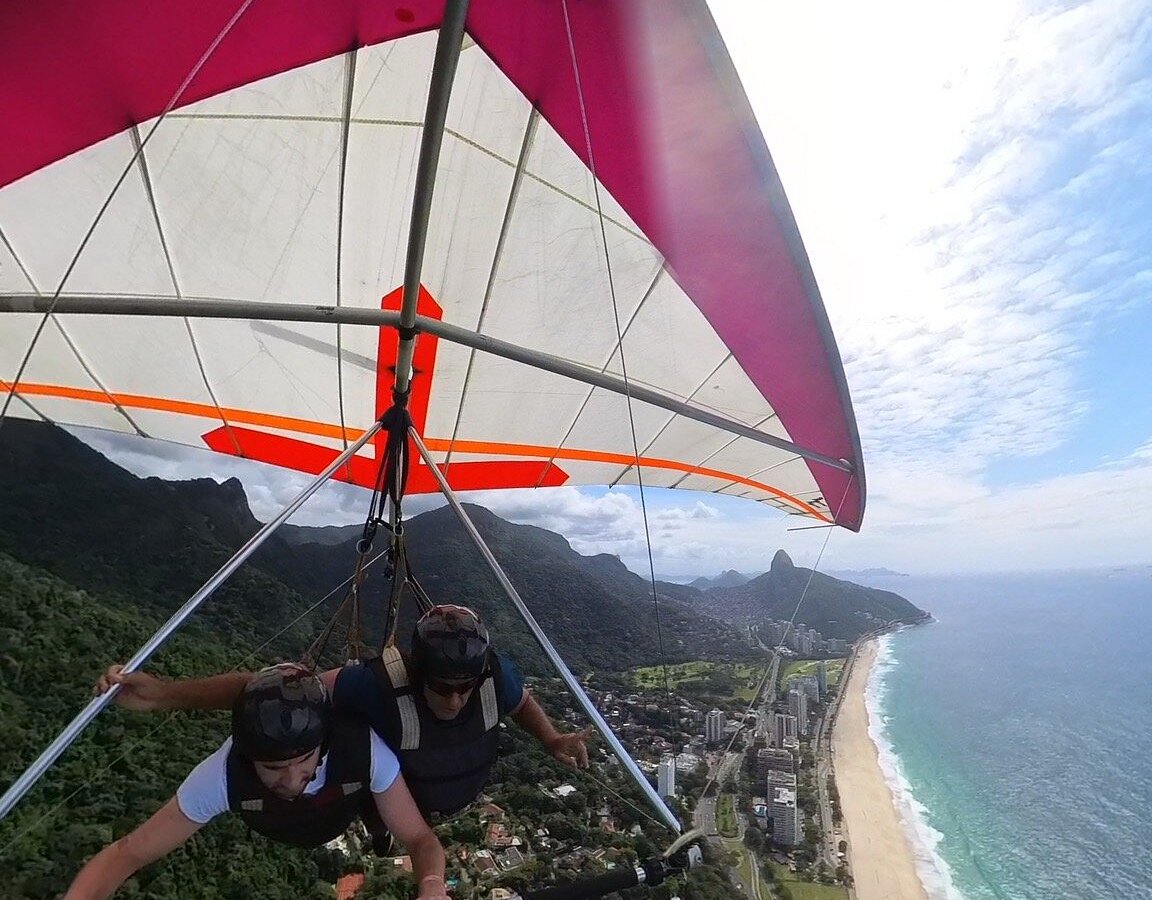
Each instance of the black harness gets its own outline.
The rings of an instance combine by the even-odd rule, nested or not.
[[[229,808],[242,818],[251,829],[282,843],[309,848],[325,843],[341,835],[359,815],[374,836],[382,827],[370,788],[371,754],[370,732],[368,724],[336,712],[333,729],[329,736],[324,786],[316,794],[304,794],[290,801],[280,798],[268,791],[258,777],[252,763],[233,748],[227,757],[226,768]]]
[[[431,821],[450,816],[472,803],[487,784],[490,771],[498,756],[500,712],[497,699],[502,688],[500,667],[490,651],[485,675],[458,716],[450,721],[439,720],[432,714],[417,685],[413,685],[400,652],[394,647],[387,647],[379,658],[372,659],[367,664],[376,676],[388,714],[379,718],[388,731],[382,736],[398,757],[405,780],[421,813]]]

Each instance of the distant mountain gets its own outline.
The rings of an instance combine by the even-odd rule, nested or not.
[[[152,614],[170,614],[258,529],[239,481],[202,479],[174,483],[134,477],[65,432],[39,423],[8,419],[0,429],[0,550],[28,565],[45,569],[77,588],[129,598]],[[474,523],[574,672],[621,669],[667,661],[746,658],[754,652],[734,630],[689,605],[682,586],[657,584],[658,606],[654,606],[652,587],[611,556],[582,557],[559,535],[533,526],[512,524],[477,506],[468,507]],[[196,614],[197,621],[256,645],[336,588],[331,601],[293,626],[277,647],[284,654],[301,653],[343,596],[339,586],[353,571],[360,525],[337,528],[284,527]],[[435,602],[459,602],[479,609],[499,642],[529,674],[552,670],[450,508],[441,507],[406,521],[407,546],[414,573]],[[384,615],[378,608],[389,589],[382,562],[369,570],[362,593],[370,607],[365,628],[377,639]],[[402,612],[400,635],[409,634],[414,610],[410,600]],[[381,530],[375,550],[384,550],[388,536]]]
[[[325,546],[337,546],[355,542],[362,536],[364,524],[318,526],[300,526],[285,524],[279,530],[278,534],[289,546],[300,546],[306,544],[319,544]]]
[[[909,577],[907,573],[900,572],[881,567],[872,567],[859,570],[829,570],[827,574],[843,579],[858,578],[883,577]]]
[[[923,620],[928,614],[894,592],[865,587],[794,565],[784,550],[775,554],[770,571],[734,588],[717,588],[702,593],[697,602],[698,608],[723,621],[736,625],[760,624],[768,620],[792,620],[816,629],[825,637],[852,640],[884,623],[895,621],[909,623]]]
[[[689,582],[689,586],[701,590],[709,590],[715,588],[727,588],[738,587],[752,580],[756,576],[743,574],[734,570],[728,570],[713,578],[701,577]]]

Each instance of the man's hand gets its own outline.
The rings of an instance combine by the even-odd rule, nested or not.
[[[141,711],[153,711],[168,708],[165,702],[165,682],[156,677],[140,671],[123,674],[123,665],[116,664],[109,667],[104,675],[100,677],[93,689],[94,695],[103,694],[114,685],[121,685],[114,702],[127,709]]]
[[[586,741],[592,735],[594,730],[591,725],[582,730],[577,732],[558,734],[548,740],[546,746],[554,758],[570,767],[587,768],[589,763]]]
[[[430,874],[423,877],[419,883],[419,891],[417,900],[450,900],[443,877],[434,874]]]

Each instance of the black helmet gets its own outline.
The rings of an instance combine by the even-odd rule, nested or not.
[[[430,609],[416,624],[412,640],[412,656],[418,677],[448,679],[476,679],[486,674],[490,644],[488,631],[474,611],[463,606],[441,605]]]
[[[300,756],[321,746],[327,738],[332,718],[332,712],[327,690],[317,676],[298,666],[284,665],[264,669],[253,677],[233,706],[232,717],[233,744],[242,755],[255,761],[280,761]]]

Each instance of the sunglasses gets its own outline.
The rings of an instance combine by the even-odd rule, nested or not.
[[[466,695],[475,689],[479,680],[475,680],[464,682],[447,682],[435,680],[425,680],[425,686],[436,695],[447,698],[453,695]]]

